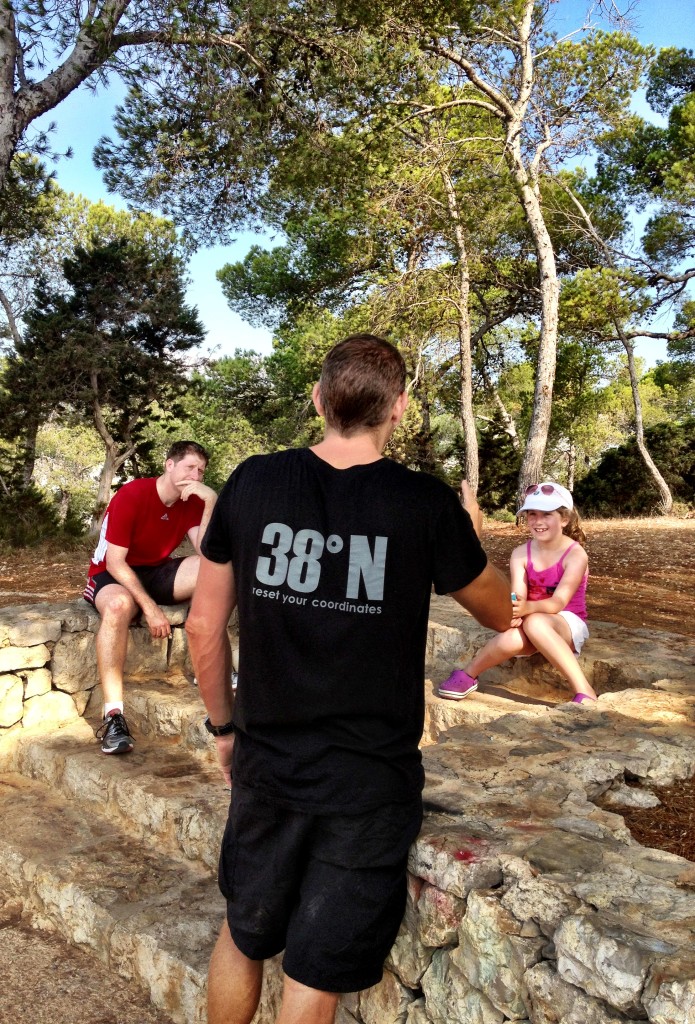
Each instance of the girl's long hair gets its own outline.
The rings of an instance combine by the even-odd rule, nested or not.
[[[563,506],[557,510],[562,515],[568,517],[568,521],[563,527],[563,533],[568,536],[573,540],[579,543],[582,547],[586,547],[586,536],[581,526],[579,516],[576,508],[568,509]]]

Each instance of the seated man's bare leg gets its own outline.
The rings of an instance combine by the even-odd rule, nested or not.
[[[208,979],[208,1024],[250,1024],[258,1006],[261,992],[263,962],[251,960],[241,953],[234,943],[225,919],[211,958]]]
[[[174,584],[174,593],[173,598],[175,603],[183,602],[192,597],[197,580],[200,561],[199,555],[186,557],[181,563],[176,573]]]
[[[339,994],[310,988],[286,976],[285,978],[281,1011],[277,1019],[277,1024],[333,1024],[339,998]]]
[[[129,625],[137,611],[137,605],[128,591],[118,584],[109,584],[101,589],[95,598],[95,606],[101,617],[101,622],[96,638],[97,665],[105,703],[115,703],[123,700],[123,672],[127,649]]]

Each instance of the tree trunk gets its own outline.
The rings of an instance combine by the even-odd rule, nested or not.
[[[35,466],[36,456],[37,437],[39,426],[38,418],[33,418],[27,425],[23,443],[23,448],[21,468],[21,486],[25,489],[31,485]]]
[[[471,331],[469,304],[470,280],[465,234],[460,218],[457,198],[453,182],[446,169],[442,168],[441,175],[447,196],[449,211],[453,223],[457,254],[457,270],[458,292],[456,302],[460,376],[461,380],[460,403],[460,415],[465,443],[465,477],[473,493],[477,494],[479,482],[479,464],[477,436],[473,406]]]
[[[616,323],[617,330],[627,354],[629,373],[635,413],[635,430],[637,446],[648,469],[660,493],[661,498],[660,503],[662,514],[667,515],[672,511],[673,499],[669,487],[655,464],[645,444],[644,435],[641,399],[639,391],[634,354],[634,346],[631,339],[627,338],[621,327]]]
[[[96,503],[91,517],[88,535],[98,534],[103,516],[111,496],[111,489],[114,477],[118,469],[132,454],[136,446],[130,443],[124,451],[119,454],[118,445],[107,428],[100,402],[98,398],[98,381],[96,372],[92,370],[91,377],[92,390],[95,396],[92,403],[93,422],[104,443],[106,455],[100,475]]]
[[[571,439],[569,446],[568,455],[567,488],[572,492],[574,488],[574,484],[576,469],[576,444]]]
[[[499,393],[497,388],[490,377],[486,367],[482,366],[481,373],[485,384],[492,396],[495,405],[499,413],[505,431],[508,435],[515,451],[519,452],[521,449],[521,444],[515,422],[513,418],[507,409]]]
[[[552,400],[556,366],[559,298],[560,290],[553,247],[545,222],[538,191],[526,182],[520,188],[521,200],[531,231],[538,260],[541,298],[541,320],[532,417],[528,437],[521,468],[517,495],[520,503],[528,485],[541,481],[543,474],[543,465],[552,411]],[[522,166],[516,169],[527,176]]]

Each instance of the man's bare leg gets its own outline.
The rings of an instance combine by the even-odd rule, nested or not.
[[[277,1024],[333,1024],[339,996],[337,993],[328,992],[310,988],[286,976],[284,983],[282,1004],[280,1013],[277,1019]]]
[[[109,584],[100,590],[95,600],[95,606],[101,617],[101,622],[96,638],[97,665],[105,703],[123,702],[123,673],[127,650],[129,626],[137,610],[137,605],[127,590],[119,584]]]
[[[235,945],[225,919],[211,958],[208,977],[208,1024],[250,1024],[259,1003],[262,983],[263,961],[249,960]]]
[[[199,556],[195,555],[186,557],[181,563],[175,575],[173,597],[174,603],[179,603],[187,600],[192,597],[197,580],[200,561]]]

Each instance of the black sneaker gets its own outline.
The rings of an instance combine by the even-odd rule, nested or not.
[[[130,732],[124,715],[114,709],[105,718],[102,724],[96,731],[96,738],[101,741],[101,750],[106,754],[121,754],[131,752],[134,746],[134,740]]]

